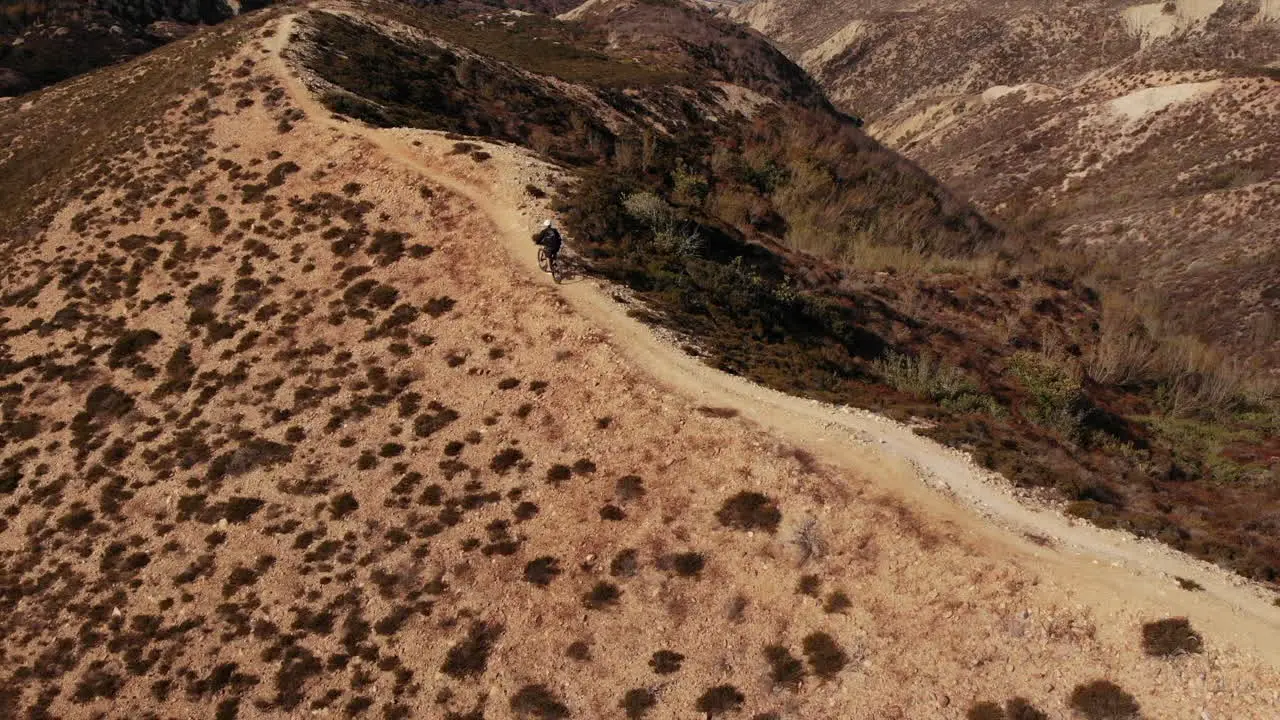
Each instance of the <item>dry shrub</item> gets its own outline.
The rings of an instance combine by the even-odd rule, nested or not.
[[[566,655],[572,659],[581,662],[588,662],[592,657],[589,644],[583,641],[575,641],[566,647]]]
[[[485,672],[489,655],[494,645],[504,630],[503,625],[478,622],[471,624],[467,637],[449,649],[440,670],[451,677],[460,679],[480,675]]]
[[[675,554],[666,559],[670,567],[681,577],[691,577],[695,578],[699,576],[705,565],[705,559],[700,553],[694,552],[687,552]]]
[[[740,530],[750,530],[761,529],[771,534],[775,532],[781,519],[781,513],[776,504],[771,498],[760,493],[749,491],[742,491],[725,500],[716,516],[721,525]]]
[[[1203,586],[1194,580],[1181,577],[1175,577],[1176,582],[1181,589],[1189,591],[1202,591],[1204,590]]]
[[[546,587],[561,573],[558,560],[551,556],[543,556],[528,562],[525,567],[523,576],[526,581],[541,587]]]
[[[536,684],[523,686],[510,700],[510,708],[515,715],[520,718],[535,718],[539,720],[559,720],[570,717],[571,714],[567,706],[543,685]]]
[[[828,679],[832,678],[847,665],[849,658],[843,650],[830,635],[824,632],[816,632],[810,634],[803,639],[802,647],[814,674],[823,679]]]
[[[601,610],[617,605],[622,592],[615,585],[601,580],[589,591],[583,595],[583,605],[589,609],[596,610]]]
[[[1158,398],[1163,410],[1170,415],[1183,416],[1229,412],[1266,394],[1265,384],[1256,370],[1245,362],[1195,337],[1174,331],[1161,320],[1166,302],[1148,297],[1138,304],[1120,295],[1109,295],[1104,298],[1102,320],[1098,338],[1086,358],[1085,366],[1090,377],[1099,383],[1126,386],[1156,385],[1159,389]]]
[[[819,594],[822,583],[821,579],[818,575],[812,574],[801,576],[797,586],[797,593],[816,598]]]
[[[636,574],[638,567],[638,551],[628,548],[618,552],[610,563],[610,574],[615,577],[631,577]]]
[[[1100,383],[1125,385],[1141,382],[1149,378],[1154,370],[1154,359],[1156,344],[1149,336],[1139,317],[1131,305],[1109,297],[1104,298],[1102,319],[1098,340],[1087,358],[1086,368],[1091,378]]]
[[[646,715],[657,703],[657,696],[652,690],[645,688],[635,688],[626,692],[619,704],[628,720],[638,720]]]
[[[904,393],[932,400],[946,408],[961,412],[983,412],[993,415],[1002,414],[1002,408],[994,398],[981,392],[976,380],[963,370],[927,353],[914,357],[891,351],[874,363],[875,370],[887,384]]]
[[[1003,709],[995,702],[978,702],[971,706],[966,714],[966,720],[1048,720],[1048,716],[1039,710],[1028,701],[1022,698],[1016,697],[1007,701]]]
[[[784,647],[780,645],[769,645],[764,648],[764,655],[770,666],[770,677],[774,684],[783,686],[793,690],[798,688],[805,675],[805,671],[802,661],[795,657]]]
[[[636,475],[628,475],[620,478],[617,482],[615,490],[618,498],[621,502],[626,503],[640,499],[645,495],[645,491],[642,479]]]
[[[1010,373],[1023,385],[1032,400],[1027,412],[1037,423],[1060,432],[1066,437],[1074,439],[1080,435],[1089,406],[1078,371],[1071,363],[1052,354],[1027,351],[1018,351],[1009,360]]]
[[[649,662],[650,666],[656,674],[664,675],[674,673],[680,670],[684,657],[682,654],[668,650],[659,650],[653,654]]]
[[[507,472],[524,458],[524,454],[520,450],[513,448],[505,448],[497,453],[491,460],[489,468],[493,471],[499,474],[504,474]]]
[[[1144,624],[1142,630],[1142,643],[1144,652],[1149,656],[1166,657],[1203,652],[1203,643],[1200,634],[1192,629],[1187,618],[1181,617],[1161,620]]]
[[[1005,720],[1006,716],[1000,705],[995,702],[977,702],[968,709],[965,716],[966,720]]]
[[[852,607],[852,602],[848,595],[842,591],[837,590],[829,594],[824,604],[824,611],[828,613],[841,613]]]
[[[1135,698],[1118,686],[1108,680],[1097,680],[1090,683],[1076,686],[1071,695],[1069,701],[1072,708],[1088,720],[1131,720],[1137,717],[1140,707]]]
[[[709,688],[698,698],[695,704],[695,709],[709,718],[736,711],[745,700],[745,696],[734,686],[725,684]]]
[[[792,541],[799,551],[800,555],[799,564],[803,565],[810,560],[822,558],[826,552],[826,544],[823,538],[816,518],[810,517],[798,526]]]

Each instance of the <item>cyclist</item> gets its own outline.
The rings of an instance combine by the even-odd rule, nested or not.
[[[551,220],[549,219],[542,224],[542,228],[535,238],[535,243],[543,247],[550,266],[554,266],[555,261],[562,244],[562,236]]]

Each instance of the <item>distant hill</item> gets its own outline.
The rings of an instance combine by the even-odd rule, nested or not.
[[[1280,8],[1273,2],[1254,0],[1184,0],[1162,3],[1004,1],[840,2],[805,0],[757,0],[733,8],[732,14],[768,35],[818,79],[842,109],[866,115],[872,135],[907,154],[1016,232],[1089,248],[1102,277],[1143,294],[1171,322],[1274,365],[1280,361]]]

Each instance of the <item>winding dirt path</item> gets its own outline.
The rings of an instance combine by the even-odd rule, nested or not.
[[[584,280],[560,285],[558,291],[571,307],[605,331],[619,352],[661,386],[703,405],[730,408],[779,438],[806,449],[825,462],[864,473],[936,521],[952,526],[968,541],[1030,559],[1038,568],[1078,587],[1097,608],[1136,603],[1170,615],[1187,616],[1207,634],[1280,668],[1280,606],[1273,605],[1274,594],[1237,576],[1156,543],[1120,532],[1103,530],[1019,499],[1006,481],[976,466],[967,456],[916,434],[908,427],[872,413],[789,396],[712,369],[677,348],[628,314],[600,283]],[[532,204],[524,190],[526,177],[554,172],[529,154],[506,146],[486,147],[494,158],[480,166],[463,156],[449,155],[453,143],[436,132],[403,129],[381,130],[331,116],[284,56],[297,14],[282,18],[268,45],[280,76],[310,120],[367,141],[388,159],[471,201],[496,227],[517,267],[548,283],[552,280],[538,269],[530,234],[544,207]],[[1174,577],[1190,579],[1204,587],[1203,593],[1179,590]]]

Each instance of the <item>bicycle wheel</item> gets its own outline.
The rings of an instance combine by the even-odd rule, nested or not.
[[[546,253],[545,248],[539,247],[537,254],[537,264],[540,269],[545,272],[550,272],[550,262]]]

